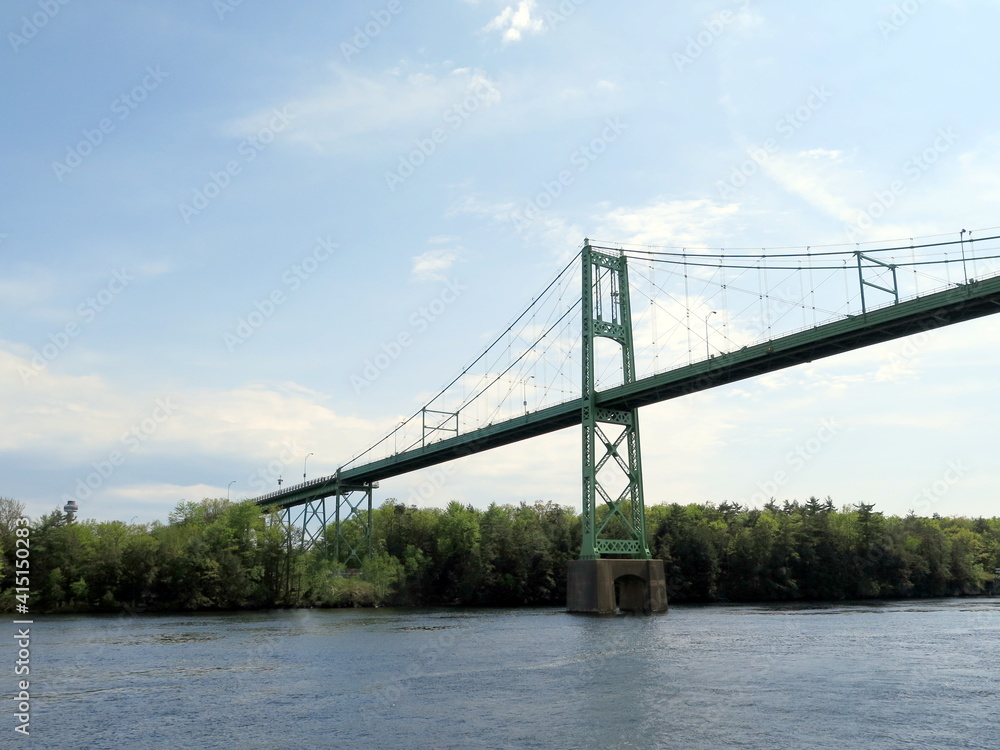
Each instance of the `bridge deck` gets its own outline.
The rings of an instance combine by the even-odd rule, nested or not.
[[[596,396],[598,405],[622,410],[640,407],[886,341],[1000,312],[1000,276],[994,276],[831,322],[668,371],[601,392]],[[576,425],[581,423],[581,399],[577,399],[340,472],[341,485],[360,486]],[[283,508],[295,506],[336,493],[337,479],[331,475],[256,498],[258,504]]]

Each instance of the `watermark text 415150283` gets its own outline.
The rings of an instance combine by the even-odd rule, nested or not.
[[[26,736],[30,734],[31,695],[30,690],[31,642],[31,626],[34,621],[27,619],[14,619],[15,629],[14,637],[17,650],[14,669],[16,693],[15,732]],[[15,592],[16,610],[20,618],[26,618],[29,612],[28,606],[30,591],[31,557],[30,552],[30,527],[27,517],[19,517],[15,525]]]

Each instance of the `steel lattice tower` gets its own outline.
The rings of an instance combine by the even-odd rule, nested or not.
[[[595,344],[598,338],[610,339],[620,345],[623,384],[630,384],[636,381],[627,264],[624,254],[612,255],[594,250],[585,239],[582,258],[583,374],[582,382],[583,480],[583,532],[581,559],[597,559],[607,556],[647,559],[651,557],[646,540],[638,414],[638,409],[621,410],[597,407],[596,402],[595,379]]]

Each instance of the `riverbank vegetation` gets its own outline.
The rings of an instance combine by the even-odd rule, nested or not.
[[[165,523],[139,524],[69,519],[58,509],[28,523],[30,612],[157,611],[263,608],[290,606],[448,605],[509,606],[565,603],[566,564],[579,555],[580,517],[573,510],[549,503],[495,505],[482,510],[454,502],[444,509],[408,507],[391,499],[373,511],[372,553],[358,568],[356,560],[332,559],[332,532],[327,547],[302,548],[300,534],[283,526],[277,516],[262,514],[254,503],[208,499],[180,503]],[[836,508],[831,500],[771,503],[758,510],[731,504],[655,505],[647,508],[647,533],[652,556],[664,559],[670,602],[824,600],[1000,594],[995,570],[1000,566],[1000,518],[885,517],[869,503]],[[0,611],[13,611],[17,602],[16,543],[21,504],[0,497]],[[361,523],[345,523],[341,558],[348,546],[366,547]]]

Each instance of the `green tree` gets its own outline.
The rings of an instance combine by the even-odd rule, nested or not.
[[[364,579],[371,585],[374,604],[383,604],[393,592],[394,585],[402,578],[403,566],[396,558],[381,550],[367,557],[362,565],[361,572]]]

